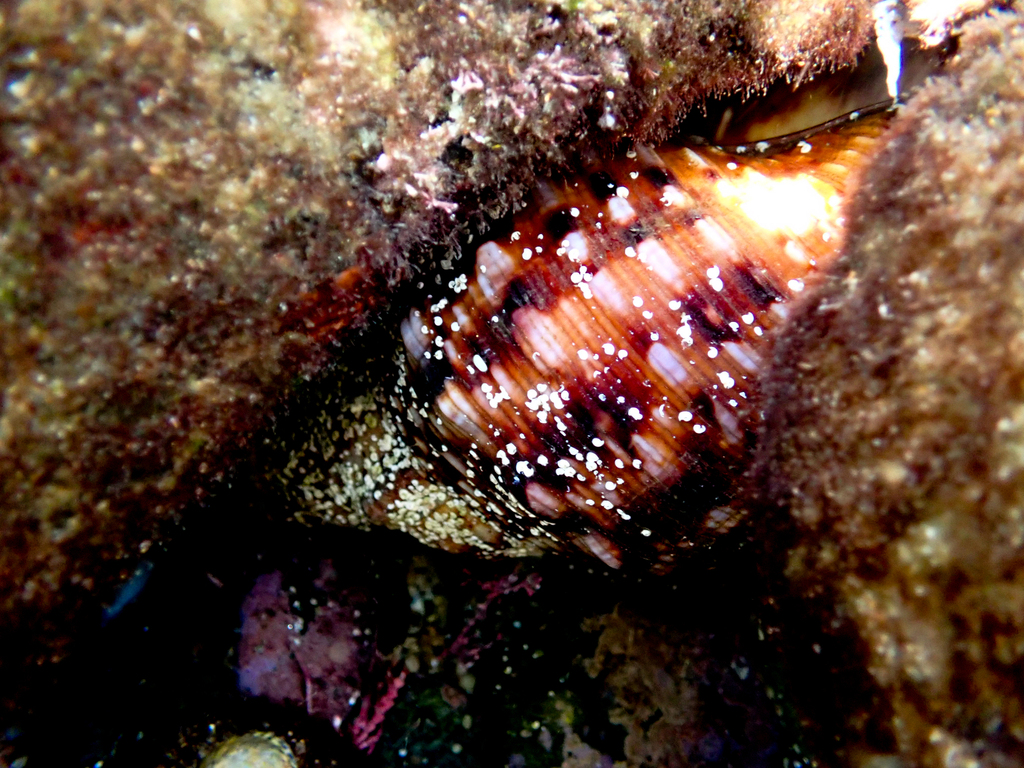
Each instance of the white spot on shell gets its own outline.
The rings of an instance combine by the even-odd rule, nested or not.
[[[620,316],[626,314],[629,310],[629,304],[612,270],[603,268],[598,271],[589,285],[593,295],[600,304]]]
[[[536,482],[530,482],[525,485],[525,494],[527,502],[534,512],[551,517],[558,517],[565,509],[565,505],[559,496],[540,483]]]
[[[632,206],[622,197],[618,196],[609,199],[607,204],[609,215],[614,222],[621,225],[626,225],[636,218],[636,213]]]
[[[583,542],[589,550],[611,568],[616,569],[620,568],[622,564],[616,555],[612,552],[610,543],[603,537],[597,534],[591,533],[582,538]]]
[[[694,223],[694,228],[713,251],[724,255],[730,258],[734,257],[736,253],[736,248],[734,240],[721,226],[707,218],[701,218]]]
[[[497,306],[508,283],[514,273],[515,265],[511,256],[494,241],[489,241],[477,248],[476,275],[476,280],[483,294],[492,306]]]
[[[586,237],[581,232],[571,232],[562,240],[562,245],[569,260],[575,263],[581,262],[587,259],[589,255],[589,249]]]
[[[749,345],[731,341],[722,343],[722,349],[731,356],[734,361],[746,370],[752,373],[756,373],[760,368],[760,359]]]
[[[643,263],[657,276],[659,280],[674,288],[684,288],[682,273],[676,263],[658,240],[649,238],[640,242],[637,247],[638,259]]]
[[[679,387],[686,383],[691,377],[669,348],[664,344],[659,342],[652,345],[647,354],[648,362],[655,371],[672,386]]]

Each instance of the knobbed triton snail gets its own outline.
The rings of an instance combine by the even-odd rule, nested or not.
[[[301,427],[301,448],[292,451],[281,478],[306,511],[345,524],[385,523],[445,549],[521,555],[576,544],[616,568],[627,558],[666,565],[681,551],[732,527],[743,512],[730,501],[751,449],[758,418],[756,395],[771,338],[809,279],[833,260],[843,241],[843,201],[889,119],[884,109],[868,116],[850,115],[795,135],[728,148],[681,145],[632,148],[607,161],[588,163],[576,174],[542,183],[506,229],[476,248],[473,265],[443,264],[435,284],[422,286],[423,298],[401,322],[401,351],[391,379],[359,398],[331,397],[312,425]]]

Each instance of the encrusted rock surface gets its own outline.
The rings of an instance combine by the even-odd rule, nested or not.
[[[948,76],[926,87],[896,123],[892,139],[866,177],[865,190],[851,215],[849,248],[776,350],[777,368],[769,385],[758,481],[766,487],[767,509],[760,538],[773,553],[781,633],[810,723],[847,764],[869,766],[1018,766],[1024,756],[1024,291],[1024,27],[1017,16],[1004,15],[971,24]]]
[[[731,605],[736,615],[724,623],[702,599],[683,591],[674,602],[685,609],[669,615],[664,611],[641,613],[622,603],[611,613],[589,619],[585,627],[602,630],[593,657],[585,661],[589,673],[602,681],[612,701],[608,718],[625,729],[623,752],[629,766],[724,765],[765,766],[780,764],[785,759],[800,759],[799,745],[786,741],[794,737],[783,728],[784,702],[766,681],[765,670],[749,655],[759,645],[752,637],[752,624],[730,623],[743,615],[746,606],[741,599]]]

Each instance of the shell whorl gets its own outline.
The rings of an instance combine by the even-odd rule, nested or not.
[[[400,325],[405,357],[397,390],[357,410],[375,414],[369,427],[354,416],[346,424],[351,441],[331,468],[303,480],[318,512],[354,523],[361,514],[449,548],[520,553],[573,543],[616,565],[633,554],[647,561],[671,561],[677,552],[732,526],[740,512],[728,502],[745,467],[757,422],[757,382],[772,334],[808,278],[836,255],[843,238],[842,203],[852,177],[873,149],[886,117],[849,120],[783,147],[780,143],[732,150],[680,146],[632,150],[574,176],[541,185],[505,234],[478,246],[472,268],[442,271],[438,287]],[[332,476],[331,491],[311,496],[308,486]]]

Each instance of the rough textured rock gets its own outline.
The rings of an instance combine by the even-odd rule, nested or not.
[[[783,636],[809,717],[848,765],[1003,766],[1024,761],[1024,408],[1024,175],[1024,28],[1019,17],[1006,14],[970,25],[949,75],[927,86],[895,124],[891,140],[866,177],[863,193],[851,215],[849,249],[795,321],[792,335],[779,344],[767,403],[758,479],[776,512],[765,517],[761,538],[773,555]]]
[[[249,453],[248,438],[296,380],[320,366],[325,344],[304,333],[302,297],[319,288],[328,314],[355,329],[369,305],[386,297],[385,288],[331,281],[358,263],[385,284],[399,280],[423,241],[451,242],[455,205],[463,228],[511,205],[537,169],[561,161],[581,145],[662,134],[686,107],[710,92],[757,88],[773,78],[851,60],[872,28],[868,3],[748,2],[664,5],[635,0],[552,4],[469,2],[410,3],[190,2],[59,2],[28,0],[4,8],[0,30],[0,174],[5,194],[0,219],[0,605],[4,664],[61,655],[69,621],[99,599],[113,601],[113,587],[183,508],[215,487],[227,468]],[[15,652],[15,637],[46,641]]]

